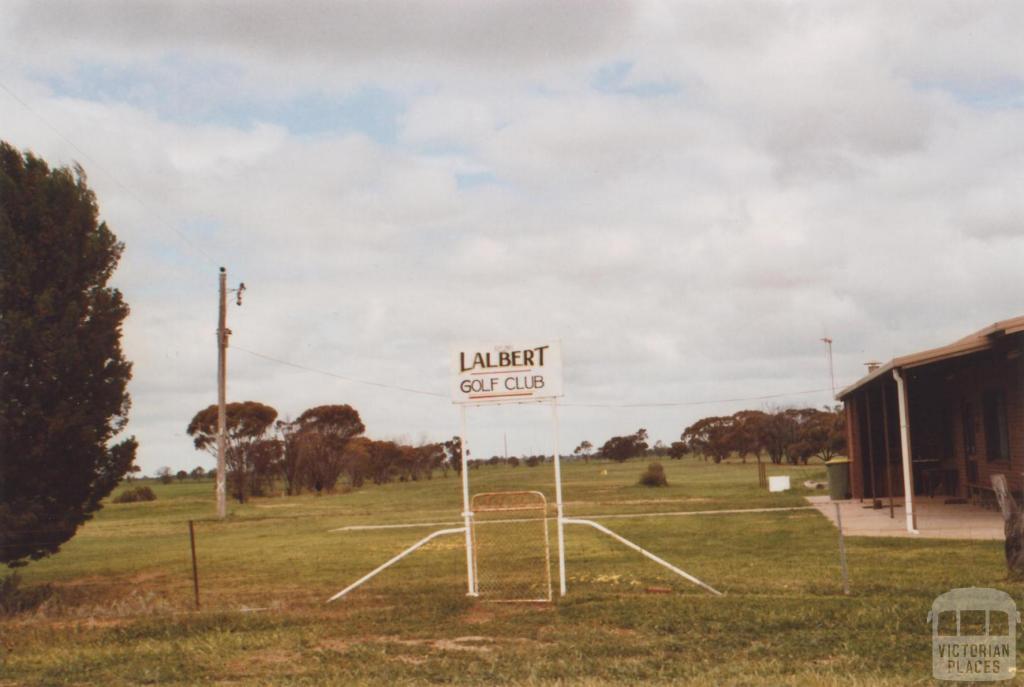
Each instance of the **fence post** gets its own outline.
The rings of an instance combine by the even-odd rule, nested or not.
[[[196,610],[200,610],[200,604],[199,583],[196,554],[195,543],[194,525],[192,520],[189,520],[189,530],[191,551],[191,555],[194,589],[195,604]]]

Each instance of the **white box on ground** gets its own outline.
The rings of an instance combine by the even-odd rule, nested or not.
[[[790,489],[790,476],[769,476],[769,492],[782,492]]]

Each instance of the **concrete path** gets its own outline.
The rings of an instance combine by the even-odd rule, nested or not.
[[[839,502],[844,532],[848,536],[899,537],[918,537],[951,539],[1000,540],[1004,538],[1003,522],[999,512],[968,504],[944,504],[944,496],[932,497],[914,497],[914,508],[917,519],[918,536],[906,532],[906,519],[902,499],[895,499],[895,518],[890,518],[888,499],[883,500],[883,509],[873,510],[870,501],[847,500]],[[835,506],[828,496],[811,496],[806,499],[832,522],[836,524]]]

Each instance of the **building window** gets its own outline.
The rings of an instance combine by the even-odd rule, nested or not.
[[[984,427],[987,457],[989,461],[1009,461],[1009,438],[1005,397],[1005,393],[1001,388],[985,392],[983,399]]]
[[[963,438],[965,455],[970,458],[975,456],[976,452],[976,443],[974,419],[973,408],[971,402],[964,402],[962,408],[962,416]]]

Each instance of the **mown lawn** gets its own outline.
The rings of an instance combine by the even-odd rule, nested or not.
[[[340,601],[324,606],[325,598],[440,526],[331,532],[348,525],[458,522],[461,508],[458,476],[369,487],[346,494],[257,499],[234,509],[227,522],[214,522],[211,482],[156,485],[157,502],[108,506],[57,555],[22,571],[26,586],[53,584],[55,594],[35,612],[0,619],[1,685],[217,684],[500,684],[553,685],[664,684],[703,685],[931,685],[928,610],[935,595],[957,586],[995,586],[1019,599],[1022,586],[1006,579],[1000,542],[848,538],[852,595],[841,594],[835,529],[813,510],[623,518],[611,515],[804,506],[802,487],[783,495],[758,490],[755,466],[664,461],[671,486],[655,490],[635,485],[645,462],[568,464],[563,468],[568,516],[590,516],[726,593],[713,597],[589,528],[567,525],[568,595],[551,604],[493,604],[465,597],[465,559],[461,536],[440,538]],[[537,488],[553,500],[551,465],[483,468],[471,472],[473,492]],[[187,520],[196,520],[202,610],[194,611]],[[820,467],[774,467],[771,474],[791,474],[795,484],[824,475]]]

